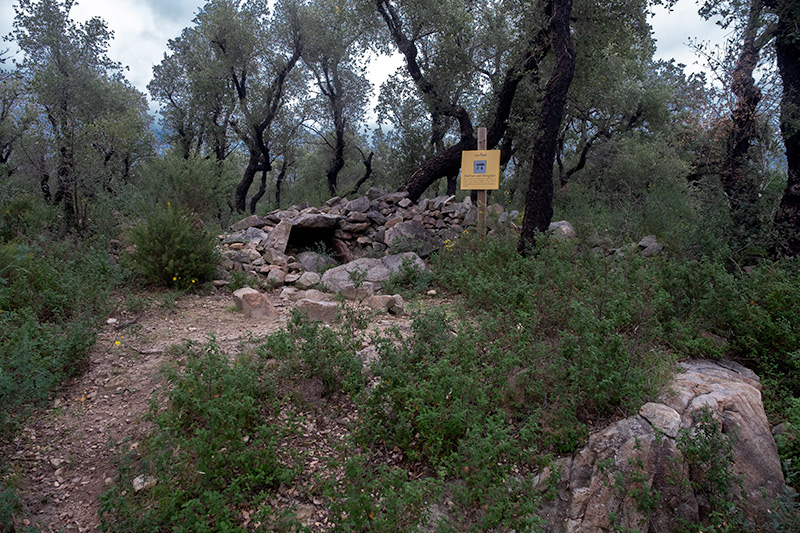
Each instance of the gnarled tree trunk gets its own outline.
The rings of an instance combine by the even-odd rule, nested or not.
[[[800,40],[797,29],[800,24],[800,6],[793,0],[776,1],[779,19],[775,42],[779,72],[783,82],[781,108],[781,131],[784,142],[788,168],[787,185],[774,219],[777,236],[777,252],[783,255],[796,256],[800,255]]]
[[[546,87],[533,146],[530,179],[526,195],[525,210],[518,251],[525,255],[534,243],[536,231],[546,231],[551,221],[553,212],[553,169],[558,140],[559,131],[563,118],[567,95],[575,70],[576,55],[570,32],[570,18],[572,10],[572,0],[553,0],[549,7],[552,11],[550,26],[552,45],[555,57],[555,67]]]

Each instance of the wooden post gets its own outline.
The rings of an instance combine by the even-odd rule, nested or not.
[[[487,201],[487,190],[477,190],[478,210],[478,217],[477,221],[478,225],[478,234],[482,240],[485,237],[486,233]],[[478,134],[477,147],[478,151],[487,149],[487,127],[478,127]]]

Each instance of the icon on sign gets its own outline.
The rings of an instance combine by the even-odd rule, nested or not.
[[[474,163],[474,173],[477,174],[485,174],[487,169],[487,161],[485,160],[475,160]]]

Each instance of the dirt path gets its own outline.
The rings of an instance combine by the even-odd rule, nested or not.
[[[22,433],[1,451],[11,465],[16,486],[25,506],[26,525],[38,526],[42,531],[94,531],[99,526],[99,496],[109,488],[116,471],[114,461],[116,447],[126,439],[135,445],[148,428],[141,418],[148,410],[152,393],[165,385],[160,369],[170,358],[169,346],[190,340],[204,342],[211,334],[225,351],[235,353],[251,339],[262,337],[281,328],[290,316],[287,305],[271,293],[270,299],[281,314],[277,319],[266,321],[248,319],[236,312],[230,294],[222,291],[209,295],[187,295],[173,301],[166,295],[142,294],[139,298],[153,301],[138,315],[119,309],[103,328],[87,359],[87,370],[60,389],[51,405],[29,417]]]

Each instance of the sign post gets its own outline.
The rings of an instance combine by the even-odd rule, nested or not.
[[[482,239],[486,235],[487,191],[499,189],[500,160],[500,150],[487,150],[487,129],[483,127],[478,127],[478,151],[462,151],[461,190],[477,190],[478,198],[478,233]]]

